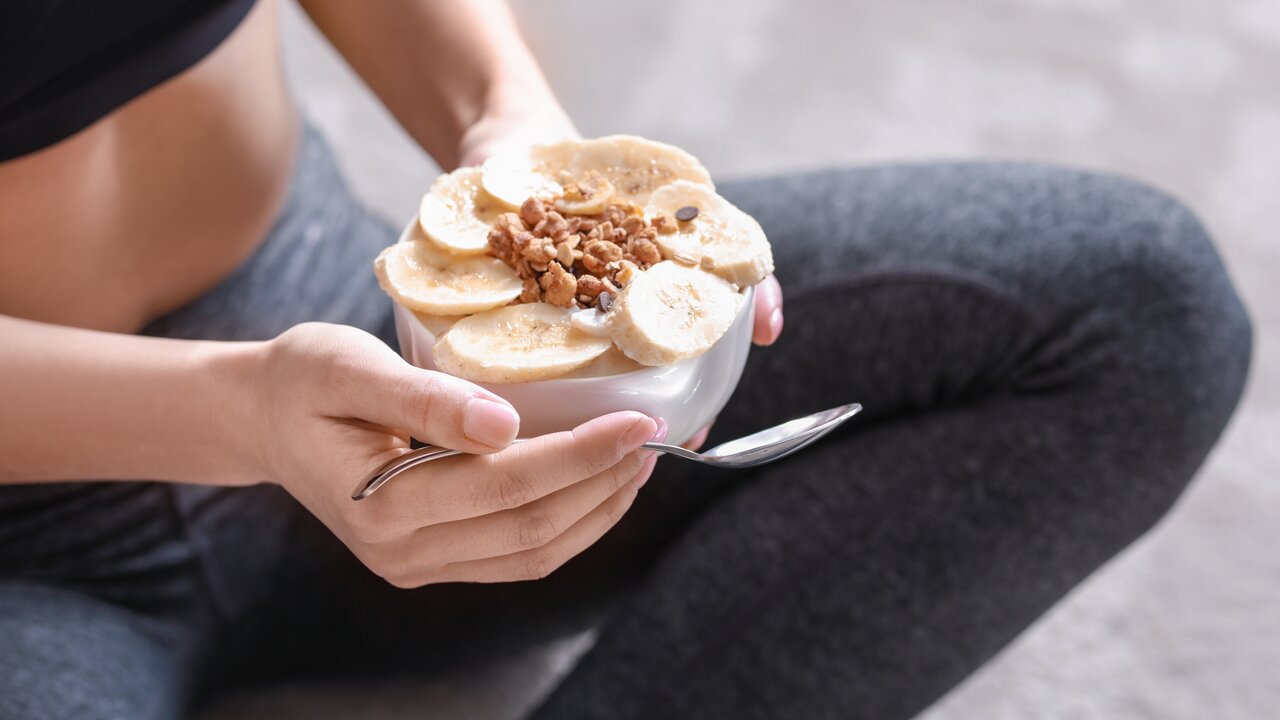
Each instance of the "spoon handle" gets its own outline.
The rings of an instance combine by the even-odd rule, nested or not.
[[[361,500],[372,494],[394,477],[410,469],[432,461],[461,454],[461,451],[435,446],[424,446],[393,458],[369,474],[357,487],[351,496],[353,500]],[[701,461],[702,457],[697,453],[679,446],[656,442],[648,442],[640,447],[654,451],[675,455],[689,460]],[[517,438],[513,444],[525,441]]]

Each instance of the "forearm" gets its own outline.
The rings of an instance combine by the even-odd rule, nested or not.
[[[540,70],[520,36],[510,10],[502,0],[382,0],[360,4],[346,0],[301,0],[302,6],[326,36],[358,72],[411,135],[447,170],[459,164],[459,144],[464,133],[488,113],[518,111],[520,106],[534,107],[555,101]]]
[[[247,424],[240,398],[245,391],[240,380],[257,344],[201,342],[147,338],[62,327],[0,316],[0,483],[112,479],[143,479],[220,484],[241,484],[258,480],[242,476],[240,459],[248,439],[236,436]]]

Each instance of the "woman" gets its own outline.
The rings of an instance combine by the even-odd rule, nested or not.
[[[726,438],[843,400],[862,401],[868,413],[845,431],[785,462],[734,475],[664,462],[636,449],[665,430],[661,420],[623,412],[512,448],[519,418],[504,401],[469,383],[410,367],[393,352],[389,308],[369,265],[396,233],[350,197],[323,142],[300,123],[282,78],[273,1],[149,0],[119,7],[21,0],[6,9],[0,128],[0,717],[173,717],[217,686],[289,673],[398,670],[420,674],[596,623],[600,641],[533,717],[911,717],[974,670],[1087,574],[1151,526],[1178,496],[1220,433],[1242,390],[1250,348],[1250,324],[1204,231],[1188,211],[1166,195],[1122,179],[1038,166],[952,165],[860,169],[724,184],[721,192],[760,220],[772,240],[788,302],[788,332],[782,338],[781,292],[771,279],[758,296],[757,351],[715,434]],[[302,0],[306,11],[425,150],[444,168],[476,163],[505,147],[574,134],[500,2]],[[355,480],[404,449],[406,434],[472,454],[426,467],[360,504],[347,498]]]

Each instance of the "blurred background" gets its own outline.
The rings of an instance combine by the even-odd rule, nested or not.
[[[1189,203],[1213,233],[1254,317],[1257,336],[1252,378],[1242,408],[1199,478],[1162,526],[1090,579],[991,664],[927,713],[927,720],[1117,719],[1253,720],[1280,714],[1280,349],[1280,6],[1276,0],[968,0],[855,1],[783,0],[600,2],[595,0],[514,0],[526,36],[583,135],[634,133],[674,143],[696,154],[718,178],[836,165],[966,158],[1036,160],[1122,173],[1160,185]],[[291,4],[286,2],[285,48],[296,94],[309,117],[335,145],[357,194],[398,224],[407,221],[437,171]],[[591,639],[574,637],[543,653],[505,659],[488,673],[374,687],[291,687],[227,697],[202,718],[516,718]]]

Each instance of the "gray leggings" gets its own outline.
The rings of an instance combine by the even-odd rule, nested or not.
[[[776,347],[754,350],[740,388],[716,427],[711,442],[850,399],[864,403],[867,412],[831,438],[786,461],[746,473],[723,473],[665,459],[619,527],[547,580],[494,586],[450,585],[398,591],[366,572],[328,532],[277,487],[221,489],[129,482],[0,488],[0,718],[171,718],[228,683],[394,669],[423,677],[595,624],[600,639],[534,718],[910,718],[976,669],[1089,573],[1152,526],[1174,502],[1216,440],[1239,398],[1250,355],[1250,323],[1205,232],[1185,207],[1154,189],[1113,177],[1028,165],[954,164],[842,170],[722,185],[724,194],[759,219],[774,243],[788,327]],[[147,328],[149,334],[188,338],[267,338],[307,319],[349,323],[393,341],[387,300],[374,282],[369,262],[396,232],[353,201],[322,141],[307,133],[287,205],[263,248],[218,289]]]

